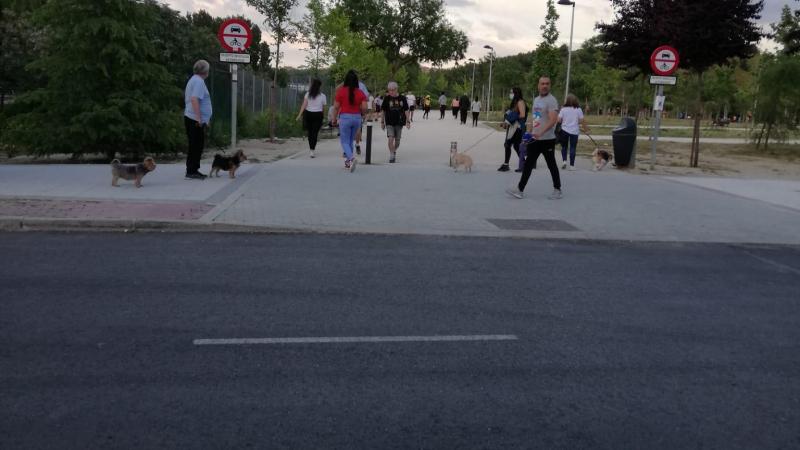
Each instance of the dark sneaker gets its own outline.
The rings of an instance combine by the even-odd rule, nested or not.
[[[356,148],[356,153],[357,155],[361,155],[361,149],[360,145],[357,145]]]
[[[502,164],[498,170],[498,171],[503,172],[508,172],[510,169],[508,164]]]
[[[185,178],[191,180],[203,180],[208,177],[198,172],[196,173],[186,174]]]
[[[517,170],[516,168],[514,172],[516,173],[520,173],[523,172],[523,169],[519,168]]]

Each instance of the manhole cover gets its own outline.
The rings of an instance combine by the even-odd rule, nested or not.
[[[524,230],[543,231],[579,231],[581,230],[564,221],[560,220],[536,219],[488,219],[486,220],[501,229],[505,230],[526,231]]]

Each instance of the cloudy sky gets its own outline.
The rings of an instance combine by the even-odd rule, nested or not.
[[[507,56],[534,49],[541,40],[539,27],[543,24],[547,0],[507,0],[500,2],[493,0],[445,0],[448,17],[455,26],[466,32],[470,40],[467,57],[479,58],[488,52],[482,47],[488,44],[494,48],[498,56]],[[263,23],[264,18],[242,0],[161,0],[176,10],[187,12],[204,9],[216,16],[243,15],[258,23]],[[597,22],[613,20],[613,13],[608,0],[577,0],[575,10],[574,47],[595,34],[594,26]],[[766,27],[779,18],[782,7],[787,4],[796,9],[800,4],[792,0],[766,0],[760,23]],[[560,17],[558,25],[560,33],[559,40],[563,43],[568,43],[571,12],[569,7],[557,6]],[[286,64],[293,66],[303,65],[304,55],[301,44],[282,48]],[[305,12],[305,0],[300,0],[300,6],[293,12],[298,20]],[[772,43],[764,42],[761,46],[768,49]]]

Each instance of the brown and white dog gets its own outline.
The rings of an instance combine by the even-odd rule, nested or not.
[[[242,150],[238,150],[232,157],[224,156],[220,154],[216,154],[214,158],[209,176],[214,176],[214,172],[218,178],[220,170],[228,171],[230,178],[235,178],[235,173],[242,163],[248,159]]]
[[[134,180],[137,188],[142,187],[142,179],[146,174],[155,170],[156,166],[153,157],[146,157],[142,163],[135,164],[131,165],[123,164],[117,159],[115,159],[111,162],[112,186],[118,187],[118,180],[121,178],[125,180]]]
[[[467,171],[471,172],[473,162],[472,158],[468,155],[464,153],[458,153],[457,149],[451,147],[451,165],[456,169],[453,171],[457,172],[460,165],[464,167],[465,174]]]

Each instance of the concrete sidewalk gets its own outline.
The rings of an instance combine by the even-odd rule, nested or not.
[[[618,240],[800,244],[800,182],[704,178],[641,176],[610,169],[599,173],[590,171],[591,161],[579,160],[577,171],[561,171],[564,199],[554,201],[546,199],[553,186],[542,158],[522,201],[514,199],[503,192],[517,182],[520,174],[496,172],[503,156],[503,135],[484,126],[462,126],[451,118],[422,120],[420,113],[411,130],[405,130],[396,164],[388,164],[385,133],[376,126],[374,130],[372,165],[360,164],[354,174],[344,170],[339,143],[335,139],[320,142],[315,160],[304,154],[271,164],[245,165],[238,180],[217,179],[200,182],[182,180],[182,165],[159,165],[157,171],[147,176],[140,190],[130,184],[111,189],[107,167],[79,166],[0,166],[0,195],[8,201],[24,198],[123,202],[180,203],[204,207],[176,219],[213,227],[241,226],[268,229],[338,232]],[[472,173],[454,173],[448,166],[450,141],[472,156],[476,163]],[[0,201],[0,215],[13,215],[4,212]]]

